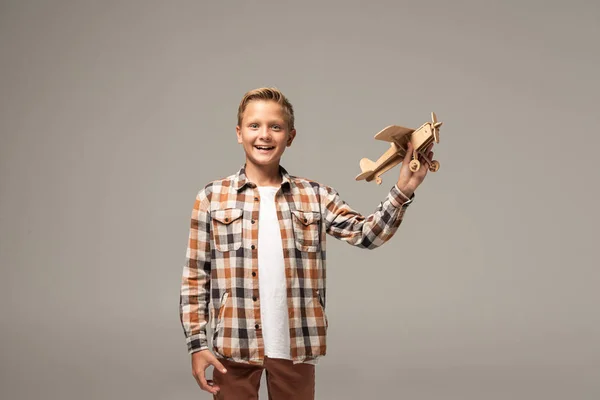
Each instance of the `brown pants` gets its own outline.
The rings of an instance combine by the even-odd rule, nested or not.
[[[269,400],[315,400],[315,365],[304,363],[295,364],[290,360],[265,357],[263,366],[233,362],[222,358],[218,359],[228,371],[224,374],[213,368],[213,382],[220,387],[219,393],[212,398],[216,400],[257,400],[262,372],[266,369],[266,380]]]

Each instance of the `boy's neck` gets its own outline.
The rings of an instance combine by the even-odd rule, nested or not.
[[[246,176],[249,181],[254,183],[258,186],[280,186],[282,181],[281,175],[279,171],[279,164],[277,164],[266,166],[258,166],[248,162],[246,163],[245,172]]]

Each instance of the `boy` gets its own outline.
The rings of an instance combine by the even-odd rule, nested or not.
[[[260,87],[245,94],[238,109],[237,137],[246,154],[245,164],[236,174],[211,182],[198,192],[193,209],[187,254],[183,273],[180,301],[180,317],[192,359],[193,375],[202,389],[213,394],[215,399],[236,400],[257,399],[262,370],[266,371],[269,398],[273,400],[315,399],[315,363],[326,354],[326,333],[329,324],[325,313],[326,285],[325,240],[327,234],[360,248],[373,249],[382,245],[394,235],[417,188],[426,176],[428,167],[413,173],[408,168],[412,151],[410,147],[402,164],[398,181],[372,215],[364,216],[349,207],[332,188],[308,179],[291,176],[280,164],[281,156],[295,138],[293,106],[278,89]],[[210,365],[214,366],[212,382],[205,379],[205,370]],[[211,339],[205,335],[210,315]],[[433,155],[430,146],[427,150],[430,160]]]

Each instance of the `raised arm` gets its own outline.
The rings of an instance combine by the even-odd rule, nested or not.
[[[322,187],[322,194],[324,222],[327,233],[338,239],[360,248],[373,249],[380,246],[391,238],[400,226],[405,210],[412,201],[399,190],[398,186],[394,184],[384,201],[380,202],[374,212],[367,216],[363,215],[349,206],[340,196],[338,192],[327,186]]]
[[[385,200],[381,202],[373,213],[367,216],[362,215],[347,204],[334,189],[326,186],[321,187],[322,210],[324,215],[326,232],[331,235],[350,244],[361,248],[372,249],[379,247],[390,239],[395,233],[402,222],[405,211],[414,198],[414,192],[423,181],[429,168],[422,168],[414,173],[410,171],[409,164],[412,152],[412,146],[409,142],[407,151],[400,170],[400,174],[397,183],[392,187]],[[433,155],[431,144],[426,150],[430,160]]]

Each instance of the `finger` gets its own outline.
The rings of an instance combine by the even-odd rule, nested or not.
[[[207,383],[211,389],[211,393],[215,393],[215,394],[220,391],[220,387],[213,381],[215,380],[207,380]]]
[[[202,368],[197,375],[195,375],[196,380],[201,389],[210,393],[215,394],[218,392],[218,388],[213,387],[209,385],[205,377],[205,372]]]
[[[206,381],[205,377],[204,370],[202,370],[195,374],[194,373],[194,378],[195,378],[198,384],[202,390],[209,390],[207,381]]]
[[[421,165],[421,167],[418,171],[413,174],[414,182],[416,182],[416,186],[418,187],[418,186],[423,180],[427,173],[429,169],[426,165]]]
[[[408,166],[409,162],[411,161],[413,149],[411,142],[410,141],[407,143],[407,147],[405,155],[403,161],[403,166]]]
[[[424,166],[423,171],[418,171],[420,172],[420,176],[419,177],[421,180],[422,181],[425,177],[427,174],[429,170],[429,166],[430,166],[429,162],[425,161],[425,165]]]
[[[223,366],[221,362],[220,363],[216,357],[215,356],[214,360],[211,360],[211,364],[214,368],[218,369],[221,373],[226,373],[227,371],[225,367]]]
[[[426,158],[425,153],[420,152],[417,154],[417,158],[422,165],[426,165],[430,164],[428,162],[427,156]]]
[[[404,160],[410,159],[413,150],[411,142],[409,141],[406,146],[406,151],[405,155]]]

